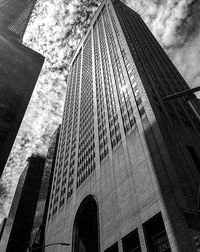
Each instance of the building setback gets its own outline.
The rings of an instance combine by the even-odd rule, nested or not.
[[[57,246],[49,246],[45,251],[102,252],[115,252],[146,251],[155,252],[166,251],[180,252],[196,251],[193,239],[195,231],[187,227],[182,208],[197,209],[197,198],[200,179],[200,124],[194,108],[200,106],[194,94],[180,96],[179,98],[169,100],[164,97],[189,89],[189,87],[138,14],[119,1],[104,0],[98,9],[91,22],[88,32],[79,46],[72,62],[67,81],[67,91],[51,192],[46,233],[45,244],[50,244],[54,242],[69,242],[71,247]]]
[[[22,173],[20,177],[12,203],[11,207],[5,226],[0,244],[0,252],[11,252],[15,251],[26,252],[29,245],[36,209],[37,204],[41,185],[44,168],[45,159],[37,155],[32,155],[29,159],[29,163]]]
[[[9,0],[0,2],[0,144],[0,176],[1,176],[19,128],[34,88],[45,58],[38,53],[21,44],[25,30],[27,26],[31,13],[36,1],[34,0]]]

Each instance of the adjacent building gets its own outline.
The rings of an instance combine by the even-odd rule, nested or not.
[[[10,0],[6,1],[2,0],[0,4],[0,144],[0,176],[1,176],[19,128],[34,88],[42,66],[43,65],[44,57],[38,53],[21,44],[23,36],[31,14],[33,8],[36,1],[28,0]]]
[[[53,176],[54,171],[56,154],[57,150],[59,134],[60,130],[60,126],[59,126],[51,137],[49,146],[45,163],[44,168],[40,190],[39,197],[38,196],[37,206],[35,211],[35,215],[32,229],[30,243],[30,247],[33,248],[39,247],[44,245],[45,243],[44,239],[45,233],[45,227],[47,219],[47,214],[51,189],[51,187]]]
[[[123,251],[180,252],[196,251],[193,240],[194,230],[187,228],[182,208],[197,209],[197,198],[200,179],[200,123],[197,112],[192,105],[199,106],[196,97],[138,14],[120,1],[104,0],[92,20],[86,35],[80,44],[72,61],[70,73],[67,80],[67,92],[59,140],[48,213],[48,220],[46,228],[46,245],[55,242],[69,242],[72,247],[50,246],[44,251],[64,251],[83,252],[100,251],[112,252]],[[181,95],[172,99],[166,97],[184,91]]]
[[[36,210],[37,205],[40,191],[44,169],[45,159],[38,155],[32,155],[28,160],[28,164],[22,173],[20,177],[12,203],[11,207],[3,232],[0,244],[0,252],[11,252],[15,251],[26,252],[30,244],[31,233],[33,226]]]
[[[2,0],[0,4],[0,32],[6,33],[12,38],[18,41],[18,42],[22,42],[23,37],[30,18],[33,9],[35,5],[37,0]]]

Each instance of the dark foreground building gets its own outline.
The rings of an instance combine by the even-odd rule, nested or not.
[[[67,94],[60,135],[48,214],[48,222],[46,228],[46,245],[55,242],[69,242],[72,247],[56,246],[49,247],[44,251],[103,252],[134,252],[171,252],[181,252],[196,251],[193,238],[199,228],[189,221],[196,217],[195,212],[186,209],[197,209],[197,198],[200,179],[200,123],[196,109],[199,105],[194,94],[190,91],[171,99],[166,97],[190,89],[138,14],[119,1],[104,0],[99,8],[93,19],[85,37],[79,46],[72,62],[67,82]]]
[[[22,173],[19,180],[10,210],[5,226],[0,244],[0,251],[3,252],[14,252],[12,251],[26,252],[29,245],[37,204],[41,185],[44,168],[45,159],[37,155],[32,155],[29,159],[29,163]]]
[[[22,39],[34,5],[36,1],[20,0],[1,1],[0,6],[0,144],[0,176],[1,176],[19,128],[34,88],[44,60],[43,56],[21,44]]]

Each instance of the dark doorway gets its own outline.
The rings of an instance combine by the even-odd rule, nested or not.
[[[98,252],[99,250],[99,238],[98,217],[98,210],[97,203],[94,197],[92,196],[87,196],[83,201],[80,206],[76,215],[74,223],[73,234],[73,252]]]
[[[146,222],[143,226],[145,232],[145,236],[147,244],[148,251],[151,252],[171,252],[170,246],[165,228],[161,213],[159,213]]]

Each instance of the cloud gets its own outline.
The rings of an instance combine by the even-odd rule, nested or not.
[[[185,79],[191,87],[199,86],[200,74],[199,64],[200,60],[200,47],[199,43],[200,35],[200,2],[195,0],[160,0],[156,1],[144,0],[125,0],[124,2],[140,14],[154,35],[161,44],[169,56]]]
[[[7,186],[4,181],[3,182],[1,178],[0,183],[0,215],[4,215],[5,208],[5,204],[4,203],[7,199],[9,195],[8,191]]]

